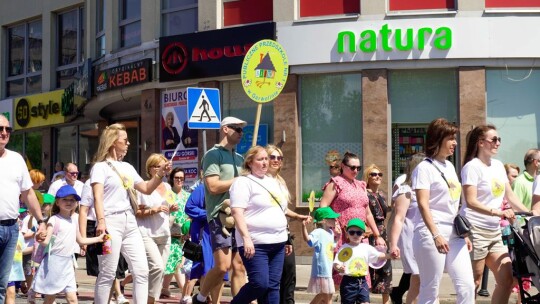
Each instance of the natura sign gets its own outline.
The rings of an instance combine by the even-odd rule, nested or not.
[[[416,30],[412,28],[403,29],[399,28],[393,29],[387,24],[383,24],[379,30],[368,29],[361,31],[356,34],[352,31],[342,31],[338,33],[337,42],[337,52],[342,53],[346,52],[355,53],[359,51],[367,53],[379,51],[380,46],[384,52],[399,51],[424,50],[430,41],[431,36],[433,36],[432,43],[432,47],[441,50],[449,50],[452,46],[452,30],[448,27],[439,27],[435,29],[428,27],[423,27]]]

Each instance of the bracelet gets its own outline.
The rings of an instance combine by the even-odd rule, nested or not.
[[[440,236],[442,235],[439,233],[438,233],[433,236],[433,240],[434,240]]]
[[[97,221],[104,220],[104,217],[102,217],[98,219],[99,220]]]
[[[159,175],[159,173],[156,173],[155,175],[158,179],[162,180],[160,179],[163,179],[164,176]]]

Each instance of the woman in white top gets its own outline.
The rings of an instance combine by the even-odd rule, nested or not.
[[[162,181],[156,189],[149,195],[142,194],[139,209],[136,214],[139,227],[142,235],[148,261],[149,273],[149,288],[148,303],[155,303],[156,299],[159,299],[164,275],[165,266],[170,253],[169,249],[171,242],[171,236],[169,224],[169,212],[177,210],[178,206],[175,203],[176,196],[169,184]],[[149,156],[146,162],[146,175],[151,180],[165,163],[169,162],[162,154],[154,153]]]
[[[236,178],[230,189],[230,198],[233,216],[235,220],[236,232],[236,240],[240,254],[250,281],[244,285],[232,300],[230,304],[243,303],[248,303],[256,299],[266,299],[265,303],[274,304],[279,303],[280,281],[284,259],[284,248],[287,237],[287,221],[285,215],[287,211],[287,194],[280,186],[275,178],[267,175],[268,167],[268,153],[263,147],[255,146],[248,150],[243,165],[243,176]]]
[[[126,154],[130,144],[127,137],[127,133],[123,125],[118,123],[109,126],[102,132],[98,149],[95,156],[90,178],[94,196],[94,204],[97,220],[96,234],[108,233],[111,237],[112,252],[101,256],[98,275],[95,286],[95,304],[104,304],[108,302],[109,292],[114,280],[120,254],[121,252],[128,262],[134,283],[133,294],[135,303],[146,303],[148,296],[148,266],[145,252],[140,249],[145,246],[137,224],[134,212],[126,188],[133,188],[145,194],[151,194],[162,182],[162,178],[171,171],[171,162],[165,162],[161,164],[159,169],[155,170],[154,177],[148,181],[143,181],[132,165],[121,161]]]
[[[456,148],[458,128],[443,118],[439,118],[431,122],[428,128],[426,138],[426,160],[419,163],[412,173],[412,189],[415,190],[419,211],[413,220],[414,224],[413,249],[416,261],[422,261],[418,266],[420,281],[420,289],[418,303],[436,303],[443,271],[447,271],[453,281],[457,296],[456,303],[465,304],[475,303],[475,294],[471,263],[469,255],[471,244],[468,238],[462,239],[457,235],[453,226],[453,221],[458,212],[461,188],[454,166],[447,158],[453,154]]]
[[[390,296],[393,302],[401,303],[403,295],[408,289],[406,300],[406,304],[415,303],[419,292],[420,282],[418,267],[417,263],[415,259],[412,245],[413,235],[414,234],[413,219],[418,211],[418,206],[416,198],[416,194],[411,188],[411,176],[412,172],[417,165],[425,159],[425,153],[418,153],[411,156],[407,163],[406,172],[406,177],[403,183],[399,184],[392,197],[394,207],[389,226],[391,227],[389,237],[389,241],[390,247],[389,252],[395,258],[401,258],[404,273],[401,279],[398,287],[393,287]],[[405,282],[409,281],[409,284],[402,285],[402,281]]]
[[[503,164],[498,160],[492,158],[497,154],[501,140],[494,125],[482,125],[474,128],[467,136],[467,146],[463,168],[461,173],[464,193],[464,214],[473,226],[471,230],[472,234],[471,238],[473,245],[472,263],[476,288],[480,286],[483,270],[485,264],[494,274],[497,286],[492,295],[492,303],[508,303],[513,285],[512,267],[507,247],[503,243],[501,235],[500,222],[501,216],[510,219],[515,217],[512,209],[500,210],[502,202],[505,197],[511,207],[520,211],[528,211],[526,207],[522,204],[512,190]]]

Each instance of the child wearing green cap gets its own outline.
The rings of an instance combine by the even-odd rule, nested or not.
[[[385,264],[387,259],[391,259],[392,255],[385,253],[386,249],[382,247],[380,251],[371,245],[362,242],[366,228],[365,222],[357,218],[353,218],[348,223],[346,228],[348,239],[348,243],[342,245],[338,252],[333,263],[334,267],[343,277],[340,286],[341,303],[345,304],[366,303],[370,303],[369,290],[368,284],[365,276],[369,273],[369,267],[376,269],[381,268]]]
[[[336,241],[341,235],[338,224],[336,227],[336,220],[340,215],[332,210],[330,207],[320,207],[314,213],[314,220],[318,227],[308,235],[307,226],[308,220],[303,220],[303,238],[309,246],[314,248],[312,260],[312,266],[311,275],[307,290],[310,293],[317,294],[311,303],[332,303],[332,297],[335,291],[334,282],[332,278],[332,262],[334,249],[336,245]]]

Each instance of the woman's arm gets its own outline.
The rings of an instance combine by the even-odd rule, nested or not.
[[[440,234],[438,228],[434,222],[429,205],[429,189],[416,189],[416,195],[418,203],[419,210],[425,224],[428,229],[432,235],[435,244],[439,252],[444,253],[448,253],[449,247],[447,240]]]
[[[96,219],[97,223],[96,228],[96,235],[102,234],[106,232],[106,225],[104,211],[104,201],[103,203],[104,188],[103,184],[99,183],[93,183],[92,186],[94,197],[94,207],[96,214]]]
[[[463,185],[463,192],[467,203],[467,207],[480,213],[490,216],[494,216],[510,218],[515,218],[513,210],[509,209],[504,211],[497,208],[490,208],[478,200],[477,195],[477,187],[472,185]]]
[[[411,193],[408,192],[398,195],[394,201],[394,211],[389,221],[390,225],[389,244],[390,242],[390,253],[396,258],[400,256],[400,250],[397,245],[398,240],[402,230],[403,225],[407,211],[410,205],[411,197]]]
[[[319,207],[325,207],[330,206],[330,205],[335,198],[337,194],[336,190],[335,189],[335,185],[333,181],[331,181],[327,186],[324,191],[322,196],[321,199]]]
[[[386,242],[385,241],[381,236],[373,216],[369,207],[369,205],[366,209],[366,223],[370,228],[372,231],[373,235],[376,239],[375,240],[375,245],[378,246],[386,246]]]
[[[505,197],[510,204],[512,208],[517,210],[520,211],[527,212],[530,210],[525,206],[524,206],[517,196],[513,191],[509,182],[508,181],[505,185]]]
[[[235,221],[235,225],[237,230],[242,238],[244,243],[244,255],[247,259],[251,259],[254,255],[255,251],[254,245],[249,234],[245,220],[244,213],[245,209],[241,208],[233,207],[232,210],[232,214]]]
[[[292,219],[297,220],[303,221],[306,220],[310,220],[311,218],[310,216],[306,215],[301,215],[289,209],[287,209],[285,213],[286,216]]]

